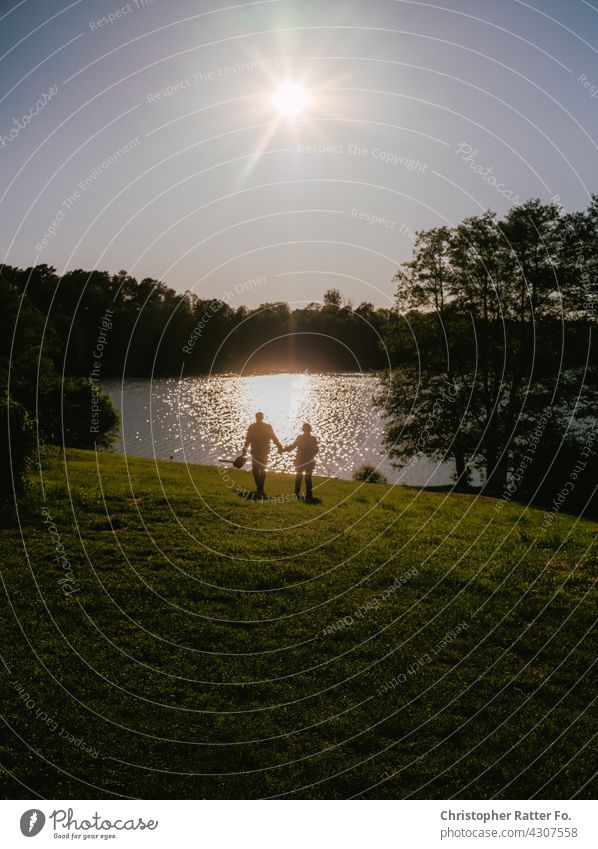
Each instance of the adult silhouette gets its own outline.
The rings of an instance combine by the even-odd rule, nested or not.
[[[256,412],[255,417],[256,421],[248,427],[243,451],[245,455],[249,447],[251,450],[252,470],[256,486],[256,495],[261,499],[265,496],[264,488],[270,449],[270,443],[274,442],[280,454],[283,450],[282,445],[276,436],[271,424],[264,422],[264,416],[263,412]]]
[[[305,480],[306,499],[310,502],[313,498],[312,483],[312,474],[315,467],[315,457],[319,451],[318,440],[311,433],[312,429],[310,423],[304,423],[302,427],[302,432],[291,445],[285,447],[283,450],[288,451],[296,449],[296,453],[294,464],[296,469],[295,484],[295,496],[301,497],[301,487],[303,476]]]

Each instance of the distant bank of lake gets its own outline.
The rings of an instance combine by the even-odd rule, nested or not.
[[[420,458],[417,463],[402,470],[394,470],[382,449],[383,422],[379,411],[371,401],[378,388],[378,378],[371,376],[343,373],[339,374],[281,374],[246,376],[228,375],[178,379],[111,381],[103,383],[122,415],[122,433],[115,450],[129,454],[190,463],[216,465],[221,458],[234,458],[242,446],[246,430],[257,410],[262,410],[283,444],[293,441],[304,421],[309,421],[320,441],[317,474],[350,479],[354,470],[363,463],[371,463],[380,468],[390,481],[420,485],[438,485],[450,482],[451,466]],[[292,454],[279,455],[274,448],[271,455],[272,471],[292,471]]]

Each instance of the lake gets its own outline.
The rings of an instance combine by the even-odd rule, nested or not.
[[[309,421],[321,443],[316,474],[350,479],[355,469],[365,462],[378,467],[390,481],[418,485],[444,484],[450,482],[451,465],[419,458],[417,463],[400,470],[393,469],[382,448],[383,420],[372,399],[380,384],[375,376],[356,374],[271,374],[250,376],[226,375],[178,379],[111,381],[102,383],[121,413],[122,421],[121,439],[114,445],[118,452],[196,464],[218,465],[220,460],[234,458],[242,448],[247,427],[254,419],[255,411],[262,410],[283,444],[293,441],[304,421]],[[274,471],[292,472],[292,453],[281,455],[273,448],[270,467]]]

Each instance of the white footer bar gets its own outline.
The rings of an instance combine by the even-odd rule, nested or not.
[[[78,844],[147,847],[226,849],[366,849],[370,847],[474,847],[562,849],[595,849],[598,845],[598,805],[591,801],[378,801],[188,801],[164,800],[130,801],[82,800],[68,801],[0,801],[0,823],[1,845],[7,847]]]

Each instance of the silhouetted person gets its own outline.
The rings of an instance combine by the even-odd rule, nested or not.
[[[311,434],[311,425],[305,422],[302,427],[302,434],[297,437],[294,443],[282,449],[288,452],[296,448],[296,454],[294,462],[296,470],[295,485],[295,495],[300,498],[301,492],[301,487],[303,476],[305,477],[306,500],[312,500],[312,474],[315,467],[315,457],[319,450],[317,438]]]
[[[258,497],[265,497],[264,488],[271,441],[275,444],[280,452],[282,452],[282,446],[275,434],[271,425],[263,421],[264,415],[261,411],[255,414],[256,421],[248,427],[243,453],[244,455],[249,447],[251,448],[252,464],[252,470],[256,486],[256,493]]]

